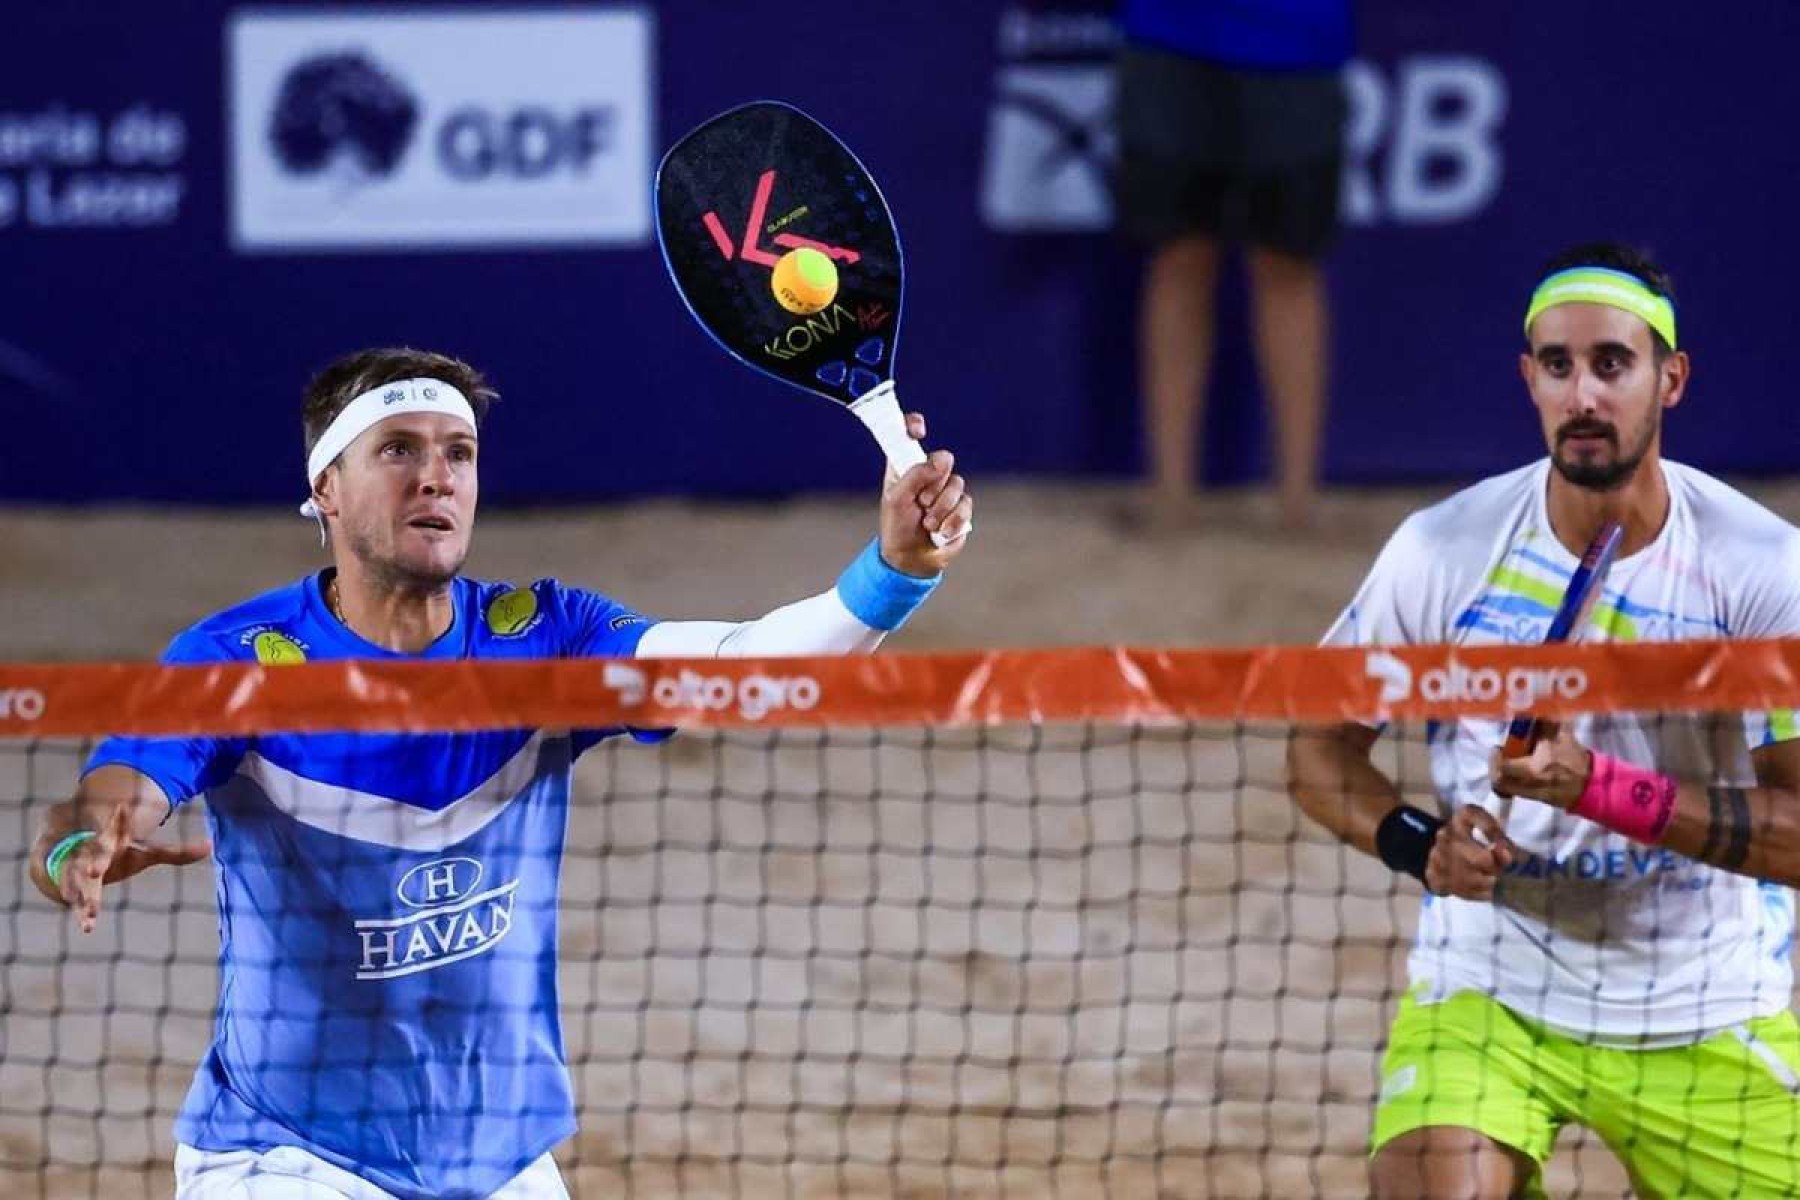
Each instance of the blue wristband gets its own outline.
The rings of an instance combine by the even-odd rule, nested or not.
[[[942,574],[926,578],[914,577],[895,570],[881,558],[878,538],[871,541],[842,574],[835,587],[846,608],[859,620],[871,628],[886,631],[895,630],[928,598],[941,582]]]

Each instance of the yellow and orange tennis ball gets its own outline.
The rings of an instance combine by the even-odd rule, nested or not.
[[[834,262],[824,253],[810,247],[801,247],[789,251],[780,257],[773,268],[771,286],[776,299],[786,311],[801,315],[816,313],[827,307],[836,296],[839,284],[838,274]]]

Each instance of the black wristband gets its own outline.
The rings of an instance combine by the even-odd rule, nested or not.
[[[1390,811],[1378,826],[1375,839],[1378,856],[1392,870],[1410,875],[1424,883],[1427,865],[1437,832],[1446,822],[1414,806],[1402,804]]]

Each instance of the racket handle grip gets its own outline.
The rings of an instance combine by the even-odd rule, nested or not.
[[[889,379],[858,398],[848,406],[874,437],[886,456],[890,467],[897,476],[911,468],[927,460],[922,445],[907,432],[904,415],[899,407],[895,384]]]
[[[872,434],[886,456],[890,470],[897,476],[926,461],[926,455],[920,443],[909,434],[904,415],[899,405],[894,381],[888,379],[853,402],[848,407]],[[941,547],[968,535],[974,525],[971,520],[951,535],[941,530],[930,535],[934,544]]]
[[[1535,748],[1539,738],[1539,728],[1534,718],[1522,717],[1513,720],[1509,725],[1502,749],[1502,755],[1507,758],[1517,758],[1528,754]]]

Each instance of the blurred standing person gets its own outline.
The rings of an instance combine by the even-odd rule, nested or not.
[[[1121,16],[1126,42],[1119,68],[1118,130],[1122,156],[1116,194],[1122,229],[1151,248],[1139,304],[1139,370],[1146,406],[1151,485],[1143,520],[1155,528],[1178,528],[1188,524],[1196,487],[1199,436],[1216,339],[1218,281],[1225,250],[1241,245],[1247,260],[1257,363],[1275,417],[1277,493],[1282,524],[1303,529],[1314,521],[1329,347],[1329,314],[1321,260],[1336,231],[1346,101],[1340,76],[1353,43],[1351,0],[1123,0]]]

